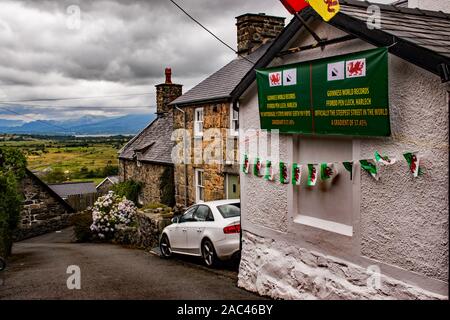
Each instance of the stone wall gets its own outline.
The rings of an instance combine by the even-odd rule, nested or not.
[[[131,227],[127,227],[118,231],[115,236],[114,242],[124,245],[128,245],[146,250],[150,250],[158,246],[159,246],[159,238],[163,229],[168,225],[171,224],[171,220],[174,215],[174,210],[163,208],[157,208],[152,210],[139,210],[136,215],[136,226]]]
[[[188,179],[188,205],[195,204],[195,169],[200,169],[204,170],[205,187],[205,201],[221,200],[226,198],[225,181],[226,172],[238,175],[239,171],[237,157],[238,159],[238,138],[229,135],[230,121],[230,102],[187,106],[182,108],[186,113],[187,125],[186,127],[189,133],[191,146],[191,153],[188,157],[187,175]],[[175,164],[175,185],[176,203],[179,205],[184,205],[185,193],[185,164]],[[194,138],[194,114],[195,108],[203,108],[204,116],[204,121],[203,126],[205,134],[202,138]],[[178,111],[174,111],[174,129],[184,129],[184,114]],[[205,164],[205,159],[212,159],[214,163]],[[236,159],[228,163],[224,159]],[[212,151],[214,149],[223,151],[216,153]],[[213,146],[219,146],[219,148],[213,148]],[[206,131],[211,129],[215,131]]]
[[[163,197],[161,185],[165,183],[171,183],[173,186],[173,181],[166,182],[162,180],[165,170],[173,170],[173,166],[133,161],[121,159],[119,166],[119,175],[121,181],[133,180],[137,182],[142,182],[143,185],[139,199],[142,205],[153,203],[161,203]],[[173,178],[173,174],[169,176]]]
[[[432,293],[424,290],[419,287],[402,282],[377,272],[377,269],[371,268],[365,269],[355,264],[331,256],[327,256],[320,253],[292,246],[288,243],[283,241],[276,241],[258,236],[248,232],[243,233],[243,248],[238,282],[238,286],[258,294],[275,298],[304,300],[305,299],[327,299],[334,300],[375,299],[379,300],[394,299],[404,300],[429,299],[448,299],[448,297]]]
[[[70,225],[70,218],[72,215],[72,209],[66,204],[41,181],[36,177],[29,174],[22,180],[22,189],[24,197],[24,204],[18,229],[15,233],[14,239],[17,241],[36,236],[64,228]]]

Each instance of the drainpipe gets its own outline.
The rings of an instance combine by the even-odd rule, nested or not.
[[[184,168],[185,188],[185,208],[189,207],[188,206],[188,198],[187,200],[188,194],[188,175],[187,171],[188,167],[187,162],[187,135],[186,131],[187,129],[187,125],[186,112],[175,105],[175,108],[182,113],[183,113],[184,121],[184,135],[183,139],[184,143],[184,149],[183,153],[184,157]]]

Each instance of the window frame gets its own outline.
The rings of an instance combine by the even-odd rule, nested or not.
[[[230,120],[230,135],[233,136],[238,136],[239,134],[239,111],[234,110],[233,105],[233,103],[231,103],[230,106],[229,116]],[[235,116],[235,111],[237,115],[237,118],[233,117]],[[234,123],[236,123],[236,127],[234,127]]]
[[[196,203],[199,203],[204,202],[204,192],[205,188],[204,184],[204,170],[202,169],[198,169],[198,168],[194,170],[195,178],[195,195]],[[203,174],[202,175],[202,182],[203,184],[200,185],[199,182],[199,173]],[[203,199],[200,199],[200,195],[199,192],[200,188],[202,190],[201,195],[202,193]]]
[[[204,127],[203,129],[204,119],[204,107],[194,108],[194,136],[197,137],[203,137]],[[200,113],[201,115],[201,120],[197,120],[197,117]],[[201,122],[201,132],[199,129],[199,125]]]

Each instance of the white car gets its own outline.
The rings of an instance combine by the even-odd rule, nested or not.
[[[240,234],[241,230],[240,219],[240,200],[223,200],[196,204],[192,206],[182,215],[172,219],[173,223],[165,228],[162,233],[160,239],[160,249],[163,257],[169,257],[174,253],[203,257],[204,262],[208,266],[214,266],[220,260],[227,260],[239,254],[240,250]]]

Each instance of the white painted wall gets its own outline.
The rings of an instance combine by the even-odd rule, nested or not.
[[[280,135],[280,159],[292,162],[297,159],[313,161],[320,156],[320,160],[339,161],[350,156],[354,159],[373,156],[373,151],[378,150],[399,158],[404,151],[419,151],[424,158],[423,165],[428,174],[418,179],[411,178],[405,163],[399,163],[396,167],[382,172],[382,180],[377,182],[367,175],[357,171],[349,191],[344,195],[346,208],[337,214],[348,215],[337,220],[354,228],[352,236],[330,231],[323,227],[306,225],[298,222],[298,217],[310,210],[301,203],[312,199],[319,200],[321,195],[299,195],[298,187],[269,182],[251,175],[241,175],[242,226],[245,231],[258,236],[272,244],[288,243],[295,250],[303,249],[339,258],[361,266],[378,265],[384,274],[435,292],[446,294],[448,286],[448,135],[449,131],[448,114],[448,85],[441,83],[439,77],[391,55],[389,59],[390,101],[392,136],[388,138],[368,139],[338,139],[326,137],[319,139],[287,135]],[[250,288],[259,281],[273,281],[277,274],[266,274],[265,261],[279,258],[279,251],[269,248],[265,259],[258,259],[250,264],[245,262],[245,253],[255,250],[253,241],[244,241],[244,257],[240,272],[240,286]],[[344,43],[327,46],[325,50],[315,49],[277,59],[272,64],[277,65],[304,61],[369,49],[373,46],[358,40],[353,40]],[[254,84],[240,102],[240,130],[260,129],[256,86]],[[330,39],[343,35],[341,31],[321,23],[318,29],[321,36]],[[302,41],[294,39],[288,47],[304,45],[313,42],[309,36],[303,34]],[[331,213],[319,208],[319,216],[326,221]],[[341,194],[337,192],[328,194],[338,203],[342,202]],[[334,143],[343,144],[340,153],[328,146]],[[303,259],[293,253],[290,259]],[[289,291],[293,288],[282,288]]]
[[[442,12],[450,13],[450,0],[409,0],[408,3],[408,7],[411,8],[416,8],[434,11],[444,11]]]

